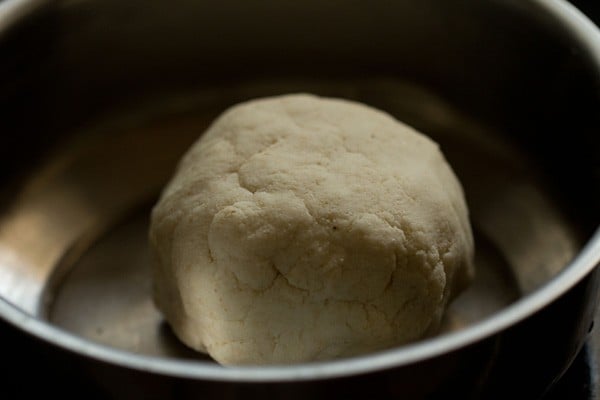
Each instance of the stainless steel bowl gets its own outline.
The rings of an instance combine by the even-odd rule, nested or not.
[[[464,0],[376,1],[283,2],[197,1],[81,1],[6,0],[0,4],[0,128],[5,144],[0,148],[2,193],[0,200],[0,313],[3,330],[16,330],[21,345],[46,356],[38,370],[51,375],[56,364],[71,377],[112,397],[207,397],[230,398],[255,395],[292,398],[369,395],[374,396],[498,398],[540,396],[560,377],[587,338],[597,300],[600,236],[595,233],[599,220],[600,88],[600,33],[586,18],[565,2],[555,0],[471,1]],[[173,170],[178,157],[220,111],[235,102],[254,97],[301,91],[359,100],[385,110],[437,139],[465,187],[476,237],[478,275],[475,284],[451,306],[440,334],[414,344],[356,358],[290,366],[224,368],[179,344],[150,303],[146,245],[148,209]]]

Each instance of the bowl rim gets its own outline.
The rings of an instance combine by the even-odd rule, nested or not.
[[[58,328],[27,313],[0,296],[0,317],[24,332],[67,351],[126,368],[174,377],[229,382],[269,382],[304,381],[346,377],[404,366],[436,357],[468,346],[490,337],[520,322],[544,308],[569,290],[591,273],[600,262],[600,231],[599,227],[576,257],[567,265],[563,271],[542,287],[491,316],[465,329],[431,338],[410,345],[351,358],[290,365],[224,367],[215,363],[193,360],[182,360],[136,354],[93,342]],[[528,0],[533,4],[545,10],[563,26],[581,45],[596,66],[600,76],[600,31],[591,21],[572,5],[563,0]],[[0,34],[41,5],[45,4],[48,0],[6,0],[0,3]]]

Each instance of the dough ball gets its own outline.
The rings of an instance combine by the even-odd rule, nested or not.
[[[249,101],[231,108],[219,117],[181,160],[176,173],[164,191],[151,216],[150,241],[155,258],[153,298],[179,338],[190,347],[206,353],[222,364],[285,364],[356,355],[413,341],[436,330],[448,301],[472,279],[473,240],[461,186],[434,142],[383,112],[354,102],[303,95],[290,95]]]

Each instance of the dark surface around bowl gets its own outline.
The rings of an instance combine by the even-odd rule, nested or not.
[[[66,206],[58,217],[71,216],[63,226],[82,228],[78,231],[38,225],[38,235],[49,227],[58,250],[50,257],[37,248],[25,253],[40,266],[31,292],[0,281],[4,296],[32,314],[41,314],[63,328],[100,342],[112,325],[92,326],[80,318],[94,303],[75,304],[67,298],[90,288],[79,285],[98,271],[82,267],[98,247],[119,241],[117,225],[156,194],[179,153],[193,136],[165,142],[166,132],[154,133],[154,146],[173,145],[161,160],[140,156],[145,150],[119,133],[122,125],[104,125],[101,130],[94,121],[110,121],[116,110],[165,109],[164,99],[180,99],[180,93],[200,93],[200,105],[219,110],[228,103],[259,95],[301,90],[358,99],[382,108],[437,137],[463,181],[480,233],[480,243],[490,240],[489,260],[503,259],[492,282],[506,284],[497,303],[483,315],[463,314],[470,324],[515,301],[518,293],[530,293],[558,274],[600,222],[599,191],[600,86],[598,68],[564,26],[555,22],[536,2],[514,1],[500,2],[438,1],[374,2],[367,10],[356,1],[319,3],[310,1],[283,5],[265,1],[260,8],[240,2],[122,2],[110,1],[67,1],[43,5],[35,15],[0,39],[0,119],[6,142],[0,149],[1,208],[3,212],[2,239],[11,238],[6,217],[32,204],[28,217],[56,204]],[[1,322],[0,339],[10,357],[2,366],[10,394],[85,394],[91,398],[205,398],[274,397],[387,397],[538,398],[574,359],[589,330],[598,291],[598,276],[595,272],[547,308],[500,334],[413,364],[336,379],[259,384],[179,378],[121,367],[48,345]],[[47,182],[63,182],[64,195],[34,198]],[[138,159],[137,171],[151,170],[157,160],[156,175],[125,172],[119,167]],[[80,182],[105,179],[106,171],[122,179],[87,189]],[[73,186],[87,199],[83,208],[72,207]],[[103,343],[115,346],[124,336],[127,350],[131,350],[131,331]],[[189,101],[175,100],[166,108],[177,113],[189,106]],[[104,146],[119,156],[99,164]],[[170,356],[194,356],[174,344]],[[478,152],[463,151],[465,134]],[[141,122],[134,111],[126,125],[132,127]],[[16,194],[31,201],[13,203]],[[578,1],[592,11],[598,5]],[[32,176],[37,178],[28,186],[22,184]],[[79,266],[70,274],[64,275],[73,264]],[[470,167],[479,154],[478,169]],[[498,218],[512,208],[509,218]],[[501,164],[507,154],[510,164]]]

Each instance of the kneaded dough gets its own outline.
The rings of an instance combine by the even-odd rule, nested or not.
[[[290,95],[243,102],[222,114],[181,160],[177,171],[151,213],[150,241],[155,260],[154,275],[154,300],[180,339],[190,347],[206,353],[222,364],[284,364],[356,355],[413,341],[435,330],[448,303],[473,277],[473,239],[462,189],[435,142],[383,112],[355,102],[304,95]]]

